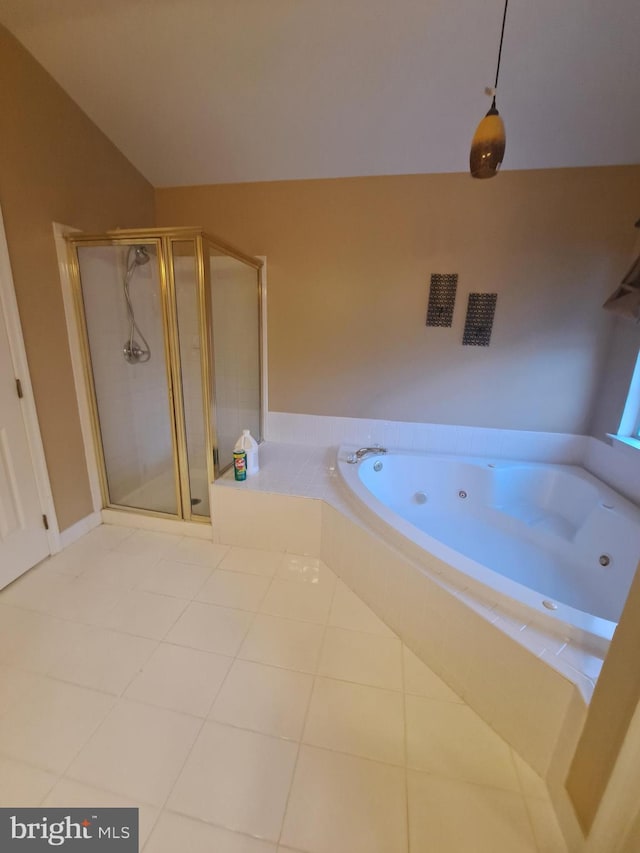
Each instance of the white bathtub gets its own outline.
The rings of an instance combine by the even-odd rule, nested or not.
[[[523,612],[556,633],[585,640],[585,645],[602,651],[612,637],[640,557],[640,509],[584,470],[575,466],[397,452],[369,457],[353,465],[345,460],[353,447],[341,447],[338,456],[338,471],[361,506],[386,524],[395,544],[406,548],[413,558],[425,553],[425,567],[434,568],[429,554],[437,558],[438,571],[449,575],[453,583],[479,593],[484,600],[512,603],[519,617]]]

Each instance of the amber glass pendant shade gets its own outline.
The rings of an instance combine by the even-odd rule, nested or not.
[[[470,155],[470,170],[472,177],[480,179],[490,178],[496,175],[503,160],[506,146],[506,140],[504,124],[495,105],[495,99],[490,109],[478,125],[472,140]]]

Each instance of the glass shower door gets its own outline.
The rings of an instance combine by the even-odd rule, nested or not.
[[[211,247],[209,250],[213,351],[214,422],[218,471],[222,471],[232,464],[234,446],[243,429],[249,429],[256,440],[261,440],[260,284],[259,269]]]
[[[159,240],[142,244],[90,245],[78,246],[77,251],[90,374],[102,450],[104,483],[108,504],[174,515],[180,515],[179,486],[170,395],[170,373],[166,344],[167,334]]]
[[[207,460],[208,437],[207,432],[209,421],[203,396],[203,346],[202,337],[207,328],[201,322],[198,259],[195,239],[171,240],[171,251],[180,359],[181,385],[190,497],[190,516],[209,518],[209,474]]]

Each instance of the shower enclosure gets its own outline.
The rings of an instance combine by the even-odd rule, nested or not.
[[[209,483],[232,463],[233,445],[244,427],[260,440],[262,436],[261,351],[261,262],[223,244],[196,228],[120,230],[100,235],[74,234],[68,237],[72,273],[104,506],[190,520],[209,521]]]

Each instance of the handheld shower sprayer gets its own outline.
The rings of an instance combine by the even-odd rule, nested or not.
[[[146,247],[142,245],[130,246],[127,253],[127,269],[123,281],[123,291],[125,299],[129,324],[129,336],[123,347],[123,354],[126,361],[131,364],[142,363],[149,361],[151,354],[149,345],[144,335],[137,324],[129,289],[135,270],[140,266],[147,264],[151,259]],[[142,342],[142,346],[133,338],[136,332]]]

